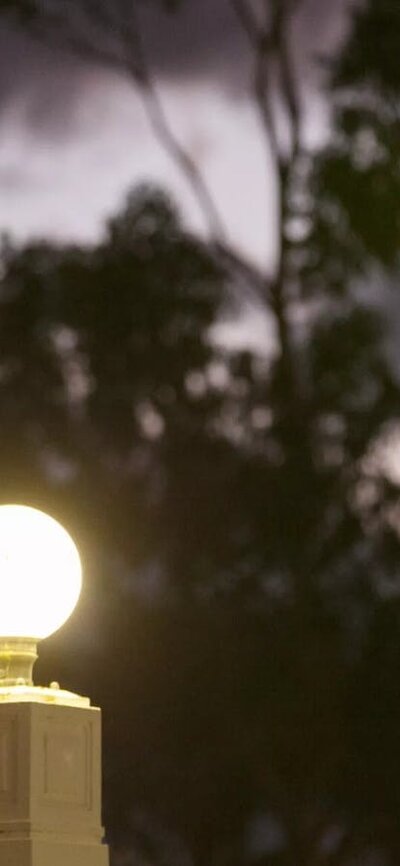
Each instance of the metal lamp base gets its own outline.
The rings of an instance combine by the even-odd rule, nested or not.
[[[37,639],[30,638],[0,637],[0,687],[17,686],[33,686],[33,667],[38,656],[37,651]]]

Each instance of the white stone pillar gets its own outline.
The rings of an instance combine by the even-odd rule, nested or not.
[[[102,843],[103,833],[101,821],[101,710],[90,706],[89,700],[55,689],[44,689],[22,686],[11,689],[0,689],[0,866],[108,866],[108,848]]]

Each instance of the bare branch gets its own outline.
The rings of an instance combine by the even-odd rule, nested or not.
[[[288,254],[291,248],[285,236],[285,227],[288,215],[288,195],[292,169],[300,149],[300,113],[287,43],[287,28],[289,19],[301,0],[274,0],[273,6],[265,4],[265,24],[259,23],[246,0],[231,0],[232,7],[254,50],[254,95],[268,149],[273,158],[280,183],[280,200],[278,217],[280,224],[281,246],[277,272],[269,287],[264,284],[264,292],[275,317],[282,360],[282,368],[294,407],[298,402],[302,389],[298,380],[299,374],[290,319],[290,298],[288,292],[290,277],[288,270]],[[271,91],[271,68],[273,61],[278,66],[281,78],[282,95],[290,121],[292,144],[290,156],[286,158],[280,148],[271,105],[273,95]]]
[[[129,36],[132,48],[132,58],[133,64],[131,72],[142,96],[143,101],[150,124],[158,140],[166,152],[186,179],[192,190],[209,227],[211,236],[216,243],[226,243],[226,235],[224,226],[210,190],[196,162],[181,144],[176,136],[168,119],[158,92],[150,72],[145,51],[138,17],[132,7],[131,18],[129,28]]]
[[[68,0],[44,0],[46,13],[44,17],[32,18],[30,33],[41,40],[72,52],[81,58],[129,76],[142,99],[148,120],[157,140],[186,180],[193,193],[208,226],[212,243],[224,266],[238,277],[242,289],[259,301],[268,301],[268,281],[265,273],[249,262],[229,244],[224,226],[210,190],[196,162],[180,142],[167,116],[147,61],[135,3],[126,4],[126,0],[80,0],[77,5],[71,6]],[[262,90],[260,77],[259,87],[260,99]],[[267,124],[267,103],[264,109]]]
[[[217,243],[226,244],[226,231],[211,192],[196,161],[179,141],[168,119],[148,66],[135,4],[130,2],[128,11],[125,0],[81,0],[73,4],[66,0],[44,0],[43,7],[35,3],[34,12],[30,20],[30,31],[33,36],[50,44],[56,44],[86,60],[99,64],[122,74],[127,74],[139,90],[150,124],[159,142],[186,180],[199,206],[209,230],[211,238]]]
[[[211,193],[195,161],[179,142],[168,120],[158,93],[152,81],[147,73],[141,84],[141,92],[147,115],[152,128],[159,142],[185,177],[194,193],[209,227],[211,236],[216,243],[225,243],[225,230]]]
[[[266,138],[267,144],[277,168],[278,169],[280,161],[279,145],[273,116],[271,106],[270,79],[270,61],[269,52],[264,46],[260,45],[255,59],[254,82],[254,91],[255,97]]]
[[[294,12],[299,4],[299,0],[289,0],[287,8],[286,14],[282,13],[279,23],[279,27],[276,35],[277,39],[277,48],[280,60],[280,64],[282,91],[282,95],[285,101],[289,119],[290,119],[292,140],[292,153],[291,157],[294,162],[300,150],[301,144],[300,138],[301,132],[300,126],[301,122],[301,116],[299,99],[295,82],[295,78],[293,66],[293,57],[291,59],[288,42],[288,28]]]
[[[57,32],[51,35],[51,42],[52,46],[73,54],[81,60],[99,65],[120,74],[122,65],[125,61],[122,56],[113,51],[109,48],[96,46],[82,36],[77,34],[69,34],[62,37],[62,39]],[[37,25],[31,33],[38,42],[44,45],[49,45],[49,28],[44,29]]]
[[[237,18],[248,38],[251,44],[255,47],[257,46],[260,39],[261,33],[260,27],[256,18],[249,4],[244,0],[231,0],[231,4],[232,8],[235,13]]]
[[[43,43],[74,54],[83,60],[104,66],[117,72],[127,63],[128,57],[122,49],[121,41],[113,38],[114,29],[111,24],[103,3],[99,3],[99,14],[95,16],[92,11],[99,0],[83,0],[78,6],[61,2],[56,8],[51,0],[41,10],[36,12],[29,21],[29,32],[32,37]]]
[[[254,264],[250,262],[243,256],[230,246],[225,244],[216,244],[215,249],[223,264],[227,265],[228,269],[233,270],[240,278],[246,287],[246,294],[256,302],[265,301],[270,304],[272,301],[269,291],[269,280],[265,273]]]
[[[268,43],[259,45],[257,55],[255,88],[257,103],[275,160],[280,184],[280,197],[278,217],[280,226],[281,247],[279,255],[277,272],[270,288],[272,308],[275,315],[282,359],[282,367],[288,390],[292,397],[293,408],[303,403],[304,389],[298,362],[290,315],[292,278],[289,257],[291,246],[285,231],[290,209],[289,196],[292,173],[300,151],[300,113],[288,45],[287,34],[288,23],[299,0],[274,0],[271,17]],[[280,150],[270,106],[271,98],[268,77],[272,59],[277,64],[281,80],[281,96],[286,107],[291,127],[291,150],[288,157]]]
[[[266,23],[260,23],[247,0],[231,0],[231,5],[240,25],[246,34],[254,51],[254,63],[253,84],[255,101],[259,114],[263,131],[264,131],[266,144],[275,164],[277,172],[279,173],[279,150],[273,115],[271,109],[270,76],[270,62],[271,48],[270,33]]]

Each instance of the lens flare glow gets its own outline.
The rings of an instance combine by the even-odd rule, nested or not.
[[[0,505],[0,637],[26,637],[40,640],[55,632],[67,620],[74,609],[80,595],[82,580],[81,564],[77,548],[66,530],[55,520],[46,514],[31,507],[16,505]]]

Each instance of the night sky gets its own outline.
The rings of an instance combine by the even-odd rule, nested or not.
[[[128,188],[140,181],[156,181],[174,193],[192,227],[201,230],[201,219],[184,183],[154,140],[136,95],[123,78],[57,51],[42,47],[13,32],[2,22],[0,37],[0,229],[22,239],[32,235],[66,239],[91,240],[98,237],[104,217],[118,206]],[[182,140],[201,165],[236,243],[261,261],[268,259],[274,246],[274,229],[270,206],[274,199],[274,185],[258,132],[258,120],[248,96],[250,54],[227,0],[190,0],[179,16],[160,16],[149,2],[144,19],[146,41],[168,111]],[[304,0],[301,14],[296,19],[293,34],[297,48],[298,71],[305,99],[307,136],[313,142],[326,127],[327,111],[317,94],[319,76],[316,70],[316,53],[329,51],[342,35],[346,0]]]

